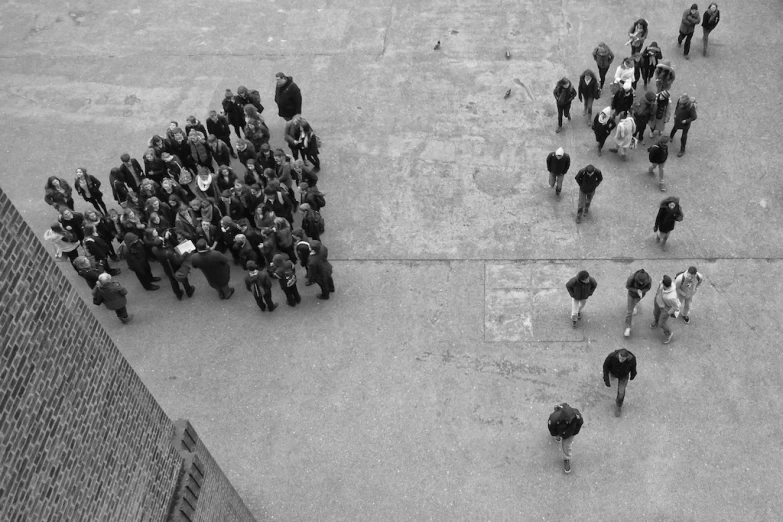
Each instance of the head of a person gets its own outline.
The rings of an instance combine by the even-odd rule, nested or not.
[[[83,270],[91,268],[91,263],[88,257],[82,256],[78,256],[73,263],[74,267],[79,270]]]
[[[565,77],[564,77],[559,80],[559,83],[561,86],[566,88],[570,86],[571,82]]]
[[[292,166],[295,171],[300,174],[303,170],[304,166],[304,161],[300,158],[294,161]]]
[[[189,204],[190,208],[198,213],[199,211],[200,213],[201,205],[201,201],[198,199],[192,199]]]
[[[584,270],[583,270],[578,273],[577,277],[578,281],[579,281],[583,283],[589,283],[590,277],[590,276],[588,272]]]
[[[708,8],[708,10],[714,13],[714,12],[718,10],[718,5],[715,3],[711,3]]]
[[[251,104],[247,104],[242,108],[247,118],[254,120],[261,119],[255,106]]]
[[[249,159],[248,159],[246,164],[246,168],[251,171],[255,171],[256,169],[256,160],[252,158],[251,158]]]
[[[185,135],[183,130],[182,132],[182,130],[178,128],[173,131],[173,136],[176,141],[180,143],[184,141],[185,139]]]
[[[275,76],[277,85],[279,86],[284,84],[285,83],[287,79],[286,75],[282,72],[278,72]]]
[[[119,215],[115,209],[109,209],[109,217],[112,221],[116,221],[119,219]]]
[[[209,134],[207,140],[210,145],[213,146],[217,145],[217,137],[213,134]]]
[[[555,156],[558,158],[562,158],[564,155],[564,149],[561,147],[559,147],[555,152]]]
[[[149,207],[156,211],[160,210],[160,200],[155,196],[148,198],[148,203]]]
[[[207,220],[202,220],[200,224],[202,229],[204,230],[208,230],[209,229],[211,225],[209,221]]]
[[[245,266],[247,270],[251,273],[253,273],[257,272],[258,268],[258,266],[256,262],[251,260],[247,262]]]
[[[246,96],[248,92],[247,88],[244,86],[239,86],[237,89],[237,94],[241,96]]]
[[[695,278],[697,273],[697,268],[693,266],[690,266],[687,271],[686,270],[685,276],[687,280],[691,280]]]
[[[129,154],[127,153],[123,153],[120,158],[122,163],[129,163],[131,159]]]
[[[664,288],[670,288],[672,283],[672,279],[667,275],[664,275],[662,279],[662,283]]]
[[[99,221],[100,219],[96,211],[92,210],[89,210],[84,213],[85,221],[95,223]]]
[[[669,209],[673,210],[675,209],[677,204],[673,201],[672,201],[667,204],[667,205]]]
[[[69,208],[65,207],[61,207],[60,210],[61,215],[64,220],[70,220],[73,218],[73,214],[71,210]]]
[[[187,117],[187,122],[192,125],[194,125],[197,123],[197,119],[192,115],[191,115]]]
[[[618,361],[623,362],[629,358],[629,352],[625,349],[621,349],[618,353]]]
[[[591,164],[590,164],[585,167],[585,172],[589,175],[593,175],[595,171],[595,167]]]
[[[155,158],[155,151],[152,149],[148,149],[144,156],[146,160],[151,161],[153,161]]]
[[[302,203],[300,206],[300,210],[301,210],[303,214],[309,212],[307,211],[311,210],[311,206],[307,203]]]
[[[234,243],[235,243],[240,246],[244,245],[244,244],[247,240],[245,235],[243,234],[237,234],[234,238]]]
[[[199,252],[203,252],[208,250],[208,246],[206,240],[203,239],[199,239],[196,244],[196,247]]]
[[[51,187],[56,188],[54,189],[59,188],[61,184],[59,179],[55,176],[52,176],[48,178],[48,180],[47,184]]]
[[[276,164],[281,165],[283,162],[285,155],[285,154],[282,149],[277,148],[279,149],[275,149],[274,153],[274,157]]]
[[[260,152],[263,154],[268,157],[271,151],[271,146],[267,143],[262,143],[260,147]]]
[[[123,215],[126,220],[134,220],[136,219],[136,215],[133,209],[129,208],[128,208],[124,211]]]
[[[77,179],[80,179],[85,177],[87,170],[83,168],[77,168],[75,171],[75,175]]]
[[[161,220],[159,214],[153,211],[150,215],[149,220],[151,224],[155,225],[159,225]]]
[[[275,196],[276,192],[273,186],[267,185],[264,189],[263,191],[264,195],[268,197],[272,197]]]
[[[210,110],[208,114],[209,119],[213,121],[216,121],[217,119],[217,112],[214,110]]]
[[[634,66],[634,61],[632,57],[625,57],[623,61],[623,67],[627,69],[628,68],[633,68]]]
[[[238,151],[243,151],[247,148],[248,142],[245,140],[241,139],[237,141],[237,145],[236,146]]]
[[[690,10],[691,14],[697,14],[698,12],[698,6],[695,2],[691,7]]]
[[[98,276],[98,285],[103,286],[107,285],[112,282],[112,278],[110,274],[104,272]]]
[[[662,135],[658,142],[659,144],[663,144],[664,145],[668,144],[670,140],[668,136],[664,135],[663,137]]]
[[[170,121],[169,128],[172,131],[178,128],[178,122],[176,121]]]
[[[231,89],[226,89],[224,95],[224,99],[232,99],[234,95]]]
[[[191,143],[195,143],[198,142],[200,137],[198,132],[194,129],[189,134],[188,138]]]
[[[311,254],[317,254],[320,252],[321,248],[321,244],[319,241],[315,240],[311,240],[310,243],[310,250]]]

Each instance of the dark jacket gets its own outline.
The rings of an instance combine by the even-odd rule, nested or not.
[[[119,168],[114,168],[109,175],[109,181],[113,197],[119,204],[123,204],[128,199],[129,185],[127,185],[125,176]],[[138,190],[138,186],[137,186],[131,190]]]
[[[637,289],[642,292],[642,298],[651,288],[651,278],[644,269],[640,269],[629,276],[626,283],[626,287],[628,290],[629,295],[635,298],[638,297]]]
[[[84,238],[84,230],[83,232],[84,219],[83,214],[76,212],[71,212],[73,217],[69,220],[66,220],[62,215],[58,217],[58,221],[62,224],[62,229],[69,231],[81,242]]]
[[[277,166],[274,156],[272,150],[267,157],[263,152],[259,151],[257,158],[257,161],[260,166],[261,173],[262,171],[268,168],[275,170]]]
[[[230,129],[228,120],[223,115],[217,115],[215,122],[209,117],[206,122],[207,128],[209,134],[213,134],[219,138],[228,138],[230,135]]]
[[[681,128],[689,128],[691,122],[697,119],[696,107],[691,102],[683,103],[679,99],[675,109],[674,117],[675,119],[675,124]]]
[[[127,303],[126,294],[127,296],[127,290],[118,283],[113,281],[105,285],[96,285],[93,289],[92,293],[93,297],[93,303],[96,305],[104,304],[106,308],[113,311],[123,308]]]
[[[611,103],[611,108],[615,111],[615,115],[619,113],[629,111],[633,105],[634,99],[634,95],[633,88],[627,91],[622,88],[620,88],[613,97]]]
[[[266,269],[260,268],[255,274],[245,276],[245,283],[247,290],[253,292],[254,297],[260,297],[271,292],[272,281]]]
[[[595,167],[592,175],[588,175],[585,167],[579,171],[575,177],[576,182],[579,186],[581,191],[587,194],[594,192],[603,179],[601,170]]]
[[[230,267],[229,258],[217,251],[209,250],[211,251],[200,251],[193,254],[189,257],[189,261],[192,267],[200,269],[203,273],[209,284],[213,288],[220,288],[228,285],[230,278]]]
[[[718,24],[720,20],[720,12],[717,8],[714,14],[710,11],[708,6],[708,9],[704,13],[702,21],[702,27],[707,31],[712,31]]]
[[[90,236],[85,238],[84,245],[88,252],[97,260],[101,261],[109,257],[113,253],[109,243],[99,236]]]
[[[123,242],[120,246],[120,255],[125,259],[130,270],[136,272],[149,272],[149,261],[143,243],[136,234],[129,232],[124,237]]]
[[[246,265],[248,261],[252,261],[261,266],[266,265],[265,261],[260,260],[259,256],[253,248],[249,240],[246,239],[244,243],[241,246],[236,243],[231,247],[235,258],[243,269],[246,269]]]
[[[563,85],[562,80],[556,86],[553,92],[556,102],[558,106],[564,106],[569,105],[572,101],[577,95],[576,91],[570,82],[567,87]]]
[[[152,247],[152,252],[153,254],[160,264],[165,274],[169,277],[174,277],[177,272],[184,263],[185,260],[183,256],[177,253],[175,249],[171,247],[165,247],[160,244],[158,244]]]
[[[679,32],[687,35],[693,33],[695,26],[700,22],[700,17],[697,9],[695,14],[691,14],[691,9],[689,8],[684,11]]]
[[[74,180],[74,186],[78,194],[82,196],[85,200],[89,201],[93,199],[102,197],[102,193],[100,190],[101,182],[96,177],[89,174],[85,174],[84,177],[86,184],[86,191],[79,181],[78,178]]]
[[[668,158],[668,146],[663,143],[656,143],[647,149],[649,154],[649,161],[654,164],[662,164],[666,162]]]
[[[302,109],[302,99],[300,90],[291,77],[286,77],[286,82],[281,85],[276,86],[275,101],[278,106],[278,113],[280,117],[289,120],[294,116],[301,113]]]
[[[84,269],[77,269],[77,273],[86,280],[88,285],[90,289],[94,289],[98,281],[98,277],[104,272],[102,270],[95,267],[92,267]]]
[[[625,378],[630,372],[630,380],[633,380],[637,376],[636,361],[635,356],[630,352],[628,352],[628,356],[624,362],[619,362],[618,354],[620,350],[616,350],[607,356],[603,364],[603,376],[605,384],[609,387],[609,382],[610,374],[619,379]]]
[[[230,150],[226,144],[221,140],[219,139],[214,142],[208,142],[208,147],[211,153],[212,157],[218,165],[230,165]]]
[[[330,286],[329,281],[332,275],[332,265],[325,259],[325,253],[322,248],[318,251],[310,254],[307,263],[307,283],[315,283],[321,286],[326,287]],[[313,247],[315,249],[318,242],[312,241]]]
[[[590,297],[594,292],[597,286],[597,282],[593,277],[589,277],[588,283],[580,282],[577,277],[574,277],[567,282],[566,287],[571,297],[578,300],[584,300]]]
[[[235,101],[234,97],[229,98],[224,98],[222,101],[223,112],[224,112],[229,124],[244,127],[245,124],[243,107],[239,107]]]
[[[131,158],[130,162],[131,165],[130,169],[126,164],[122,163],[119,168],[123,176],[125,182],[133,191],[138,190],[138,185],[145,174],[136,158]]]
[[[594,117],[593,124],[593,131],[597,142],[603,142],[612,132],[616,127],[616,122],[611,117],[607,120],[606,124],[600,124],[599,118],[601,113],[600,112]]]
[[[558,158],[555,153],[555,152],[551,152],[547,157],[546,162],[548,172],[553,173],[556,175],[564,175],[569,170],[570,166],[570,156],[565,152],[561,158]]]
[[[613,61],[614,59],[614,55],[612,51],[606,46],[602,47],[596,47],[592,53],[593,57],[597,64],[598,68],[608,69]]]
[[[265,195],[263,204],[269,204],[276,216],[286,218],[292,217],[293,205],[289,197],[281,191],[278,191],[272,196]]]
[[[675,197],[668,197],[661,202],[659,210],[655,220],[654,231],[659,231],[665,233],[671,232],[674,228],[677,221],[683,221],[684,215],[679,204],[679,198]],[[669,209],[668,204],[673,201],[676,205],[674,209]]]
[[[586,76],[584,73],[580,76],[578,90],[578,96],[580,101],[584,99],[597,99],[600,95],[600,81],[593,76],[589,86],[585,80]]]
[[[160,158],[154,156],[152,162],[145,157],[144,161],[145,165],[145,176],[159,182],[167,175],[167,163]]]
[[[186,124],[185,131],[185,136],[189,136],[191,130],[195,130],[203,134],[205,138],[208,136],[207,130],[202,123],[197,119],[195,124],[189,124],[191,123]]]
[[[662,58],[662,53],[660,47],[650,45],[642,52],[641,63],[642,70],[646,71],[648,76],[652,75],[658,63]]]
[[[552,436],[558,436],[565,439],[578,434],[583,424],[583,419],[578,409],[570,407],[567,403],[562,403],[550,416],[548,422],[548,427],[549,431]]]
[[[185,220],[178,211],[175,220],[175,226],[178,236],[182,240],[187,240],[196,241],[200,225],[201,219],[192,209],[188,209],[188,214],[190,215],[192,222]]]
[[[246,146],[244,150],[237,149],[236,153],[237,153],[239,161],[246,166],[248,159],[256,159],[257,154],[254,146],[251,143]]]

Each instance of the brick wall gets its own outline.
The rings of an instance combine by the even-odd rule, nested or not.
[[[0,521],[108,520],[113,521],[220,520],[243,522],[255,520],[204,446],[195,451],[204,470],[202,499],[194,499],[194,511],[182,519],[176,508],[177,493],[190,464],[177,445],[175,424],[167,417],[23,219],[0,188]]]

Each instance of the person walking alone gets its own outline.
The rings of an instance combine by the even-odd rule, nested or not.
[[[580,77],[578,89],[578,97],[584,104],[583,114],[586,115],[587,126],[592,127],[592,113],[593,101],[599,98],[601,94],[599,84],[594,72],[592,70],[586,69]]]
[[[548,423],[548,429],[550,434],[559,445],[563,454],[564,468],[564,472],[567,474],[571,472],[571,467],[570,462],[572,454],[572,445],[574,437],[579,433],[584,422],[581,414],[578,409],[572,407],[565,402],[554,406],[554,412],[549,416]]]
[[[599,71],[600,81],[600,88],[603,89],[604,87],[606,75],[614,59],[614,55],[610,48],[603,42],[600,42],[597,47],[593,51],[592,56],[596,62]]]
[[[566,287],[571,297],[572,303],[571,314],[572,326],[576,327],[578,321],[582,319],[581,311],[584,307],[588,298],[593,294],[597,286],[597,281],[589,275],[588,271],[582,270],[577,275],[566,283]]]
[[[564,148],[560,147],[555,151],[550,153],[547,157],[546,162],[549,175],[549,187],[555,187],[556,196],[560,196],[563,178],[570,167],[570,156],[564,152]]]
[[[606,358],[603,364],[603,379],[606,386],[611,388],[610,377],[618,379],[615,416],[620,417],[626,389],[629,379],[632,380],[637,376],[636,360],[635,356],[629,351],[625,349],[620,349],[609,354]]]
[[[612,111],[611,107],[607,107],[597,114],[593,122],[592,128],[596,139],[598,156],[602,156],[602,149],[605,144],[606,140],[616,127],[616,123],[612,116]]]
[[[557,83],[553,93],[556,102],[558,117],[558,126],[555,133],[559,133],[562,131],[563,117],[564,115],[569,121],[571,120],[570,111],[572,100],[578,95],[571,83],[567,78],[563,77]]]
[[[643,269],[639,269],[628,277],[626,284],[627,294],[627,310],[625,320],[626,327],[624,333],[625,338],[630,336],[633,322],[633,317],[637,315],[638,311],[638,306],[641,300],[651,288],[651,278],[647,272]]]
[[[667,250],[666,244],[674,228],[676,223],[684,219],[684,215],[680,206],[678,197],[670,196],[661,201],[653,229],[656,234],[656,242],[661,242],[661,247],[663,251]]]
[[[659,141],[648,148],[650,166],[647,173],[652,176],[654,175],[654,169],[658,167],[658,180],[659,188],[662,192],[666,192],[666,189],[664,181],[664,165],[668,158],[668,148],[667,144],[669,140],[667,136],[662,136]]]
[[[680,142],[680,150],[676,156],[682,157],[685,153],[689,130],[691,123],[697,119],[697,104],[695,98],[689,96],[685,92],[678,101],[674,111],[674,124],[669,136],[672,141],[678,129],[682,131]]]
[[[576,182],[580,187],[579,191],[578,208],[576,220],[577,224],[581,223],[582,215],[587,216],[591,202],[594,196],[596,188],[603,180],[602,172],[592,165],[589,165],[579,171],[575,177]]]

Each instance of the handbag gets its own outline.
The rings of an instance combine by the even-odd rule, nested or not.
[[[316,134],[313,136],[315,136],[316,144],[319,149],[322,147],[322,141],[320,137]]]
[[[632,137],[631,143],[629,148],[632,149],[636,149],[638,144],[638,140],[636,137]]]

